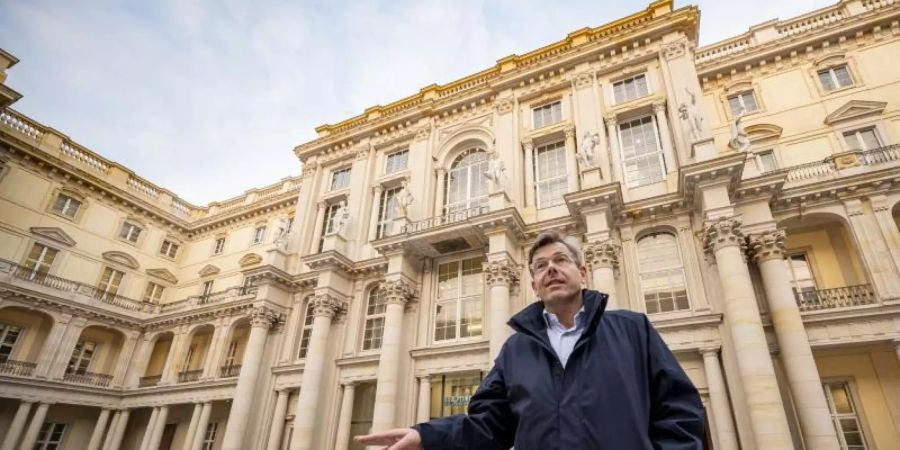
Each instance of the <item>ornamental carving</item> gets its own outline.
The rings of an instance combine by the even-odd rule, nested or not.
[[[518,283],[519,279],[518,270],[517,266],[509,261],[504,260],[502,261],[491,261],[485,264],[483,269],[487,283],[490,287],[497,286],[501,286],[510,287]]]
[[[567,127],[569,128],[565,128],[564,132],[566,140],[567,139],[574,139],[575,137],[575,128],[573,127]]]
[[[431,132],[431,125],[427,124],[420,127],[416,130],[414,140],[417,141],[421,141],[426,139],[430,136]]]
[[[277,321],[277,316],[275,312],[266,307],[255,307],[249,312],[251,327],[258,327],[269,328]]]
[[[397,279],[393,280],[388,280],[381,283],[380,288],[387,304],[397,304],[404,305],[416,296],[416,287],[411,283],[402,279]]]
[[[496,100],[494,107],[498,114],[505,114],[511,112],[513,108],[513,101],[509,98],[501,98]]]
[[[596,269],[605,268],[617,269],[619,265],[619,254],[621,249],[619,245],[609,241],[603,242],[593,242],[586,245],[583,250],[585,261],[588,269],[592,271]]]
[[[580,73],[575,76],[575,84],[576,88],[588,86],[592,84],[593,78],[591,73],[586,72],[584,73]]]
[[[661,50],[664,58],[668,60],[680,57],[686,54],[689,49],[689,45],[687,39],[680,39],[676,41],[668,44],[663,45]]]
[[[310,176],[314,174],[317,168],[317,166],[316,162],[312,161],[308,162],[304,162],[303,165],[303,169],[301,175],[301,177],[306,178],[304,177]]]
[[[310,300],[313,310],[314,316],[318,317],[322,316],[332,318],[344,309],[344,303],[334,296],[326,293],[317,295]]]
[[[762,234],[751,236],[749,244],[749,252],[754,262],[758,264],[762,262],[774,259],[779,260],[783,260],[785,255],[785,234],[784,230],[776,230]]]
[[[743,233],[741,229],[742,223],[740,219],[735,217],[720,217],[720,218],[706,224],[703,230],[704,251],[711,257],[715,257],[715,252],[722,248],[730,246],[737,246],[741,251],[742,255],[745,254],[746,244]]]

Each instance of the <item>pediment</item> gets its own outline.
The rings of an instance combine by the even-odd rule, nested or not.
[[[208,265],[204,266],[198,273],[201,277],[204,277],[214,275],[219,273],[220,269],[216,266],[208,264]]]
[[[255,253],[249,253],[240,258],[238,262],[241,267],[245,267],[253,265],[258,264],[262,261],[262,257]]]
[[[132,269],[137,269],[139,265],[138,261],[133,257],[124,252],[116,251],[108,251],[101,254],[105,260],[122,265]]]
[[[745,127],[745,130],[751,142],[754,142],[777,138],[781,136],[783,129],[777,125],[769,124],[756,124]]]
[[[57,227],[31,227],[30,229],[31,233],[51,240],[67,246],[72,246],[76,245],[76,241],[61,229]]]
[[[887,106],[886,102],[855,100],[851,100],[827,116],[824,120],[825,124],[831,125],[838,122],[855,118],[871,115],[881,114]]]
[[[178,282],[177,278],[169,270],[162,268],[155,269],[147,269],[146,272],[149,275],[160,279],[168,282],[172,284],[177,284]]]

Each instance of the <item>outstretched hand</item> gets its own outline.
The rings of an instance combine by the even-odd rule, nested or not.
[[[360,436],[356,436],[354,440],[359,443],[367,445],[382,445],[386,446],[384,450],[422,450],[421,437],[417,430],[410,428],[400,428],[378,433]]]

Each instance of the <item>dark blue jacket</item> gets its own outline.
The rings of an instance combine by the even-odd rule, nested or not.
[[[607,295],[584,289],[583,298],[587,324],[564,369],[549,342],[541,301],[531,304],[511,319],[508,324],[517,331],[504,344],[492,369],[470,401],[467,415],[457,415],[420,424],[414,427],[420,432],[425,450],[452,449],[508,449],[514,445],[516,450],[633,449],[702,449],[701,437],[704,430],[703,408],[697,391],[645,315],[622,310],[606,311]]]

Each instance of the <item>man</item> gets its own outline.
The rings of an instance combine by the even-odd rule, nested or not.
[[[541,302],[535,302],[514,316],[508,323],[517,332],[507,340],[496,359],[494,366],[470,401],[467,415],[457,415],[420,424],[411,429],[398,429],[356,438],[358,442],[369,445],[382,445],[391,450],[476,449],[508,449],[514,445],[517,450],[586,449],[702,449],[703,409],[698,393],[645,315],[627,311],[605,311],[607,295],[583,289],[587,274],[577,242],[554,229],[540,234],[528,254],[533,290]]]

